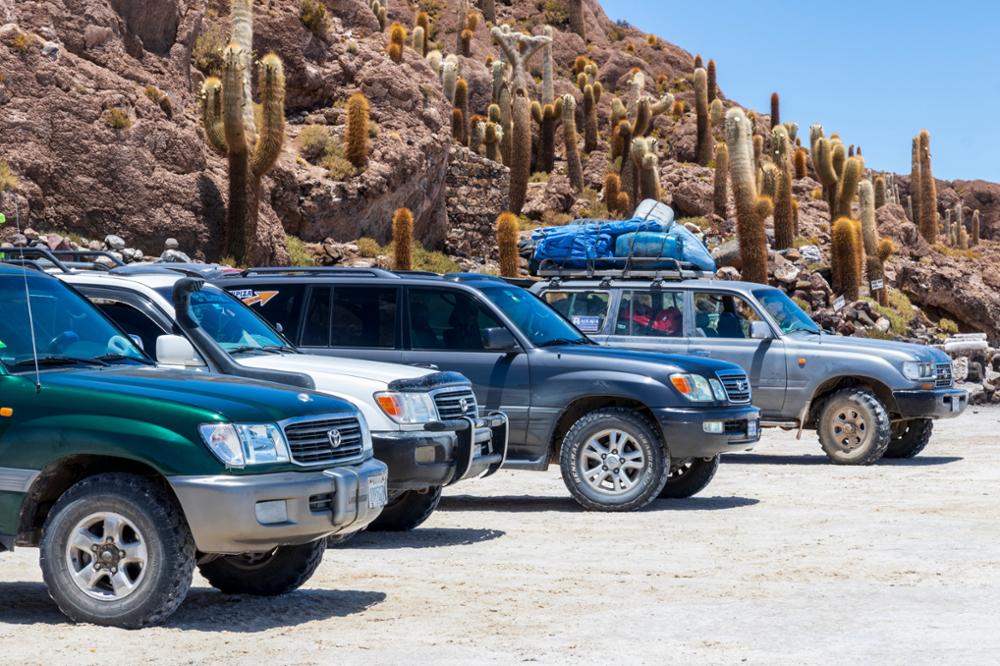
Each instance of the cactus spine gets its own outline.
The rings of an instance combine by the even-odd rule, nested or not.
[[[412,270],[413,222],[413,216],[409,208],[398,208],[393,215],[392,224],[393,270]]]
[[[252,0],[234,0],[232,7],[232,41],[223,52],[222,80],[211,76],[202,84],[201,113],[206,135],[213,150],[228,159],[229,196],[221,254],[231,256],[241,263],[255,261],[259,198],[261,180],[278,159],[285,137],[284,110],[285,88],[283,65],[277,54],[269,53],[260,60],[258,85],[261,102],[260,125],[255,122],[249,84],[252,37]]]
[[[518,250],[519,232],[519,221],[517,216],[510,212],[504,212],[496,220],[496,236],[499,252],[500,274],[504,277],[517,277],[519,273],[519,254]]]
[[[582,165],[577,143],[576,114],[576,101],[572,95],[567,94],[562,97],[562,121],[568,177],[574,192],[578,195],[583,189]]]
[[[707,87],[707,73],[703,68],[699,68],[694,71],[694,88],[697,125],[696,146],[696,162],[702,166],[708,165],[712,158],[712,135],[709,114],[709,105]]]
[[[728,187],[729,153],[728,148],[725,142],[717,142],[715,149],[715,162],[713,192],[713,205],[714,213],[724,219],[728,217]]]
[[[936,242],[938,227],[938,216],[936,183],[931,170],[930,138],[928,130],[922,130],[919,135],[920,167],[920,220],[919,227],[921,234],[928,243],[932,244]]]
[[[737,212],[737,231],[742,261],[742,275],[745,280],[766,284],[768,251],[765,230],[765,222],[772,209],[772,202],[765,197],[758,197],[756,188],[751,123],[740,108],[732,108],[726,113],[725,124],[726,141],[730,155],[730,175]]]
[[[831,265],[833,280],[833,289],[835,293],[843,294],[846,299],[853,301],[858,299],[861,280],[861,268],[859,264],[860,255],[858,245],[861,241],[857,222],[846,217],[839,217],[833,225],[831,240]]]
[[[369,112],[369,105],[366,96],[359,91],[353,94],[348,98],[345,129],[345,156],[356,169],[362,169],[366,166],[368,158]]]

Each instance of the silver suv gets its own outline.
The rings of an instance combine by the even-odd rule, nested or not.
[[[762,426],[817,430],[822,448],[832,461],[841,464],[873,464],[883,457],[907,458],[917,455],[929,441],[935,419],[958,416],[968,405],[968,392],[953,387],[950,358],[940,350],[920,345],[833,335],[824,331],[781,290],[755,283],[685,278],[686,273],[666,272],[599,274],[593,270],[554,274],[535,284],[531,289],[599,344],[725,360],[740,365],[750,376],[754,404],[761,409]]]

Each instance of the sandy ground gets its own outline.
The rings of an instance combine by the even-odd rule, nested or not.
[[[305,590],[272,600],[222,596],[197,576],[188,600],[165,626],[136,632],[68,624],[47,596],[33,549],[0,556],[0,650],[6,663],[360,663],[682,663],[833,664],[996,663],[1000,636],[1000,409],[975,409],[953,421],[940,423],[930,447],[915,460],[856,469],[828,465],[810,432],[798,443],[792,435],[769,431],[756,453],[726,458],[714,482],[698,498],[657,502],[640,513],[621,515],[584,513],[571,501],[556,471],[507,473],[452,488],[426,526],[408,535],[360,535],[349,549],[332,550]]]

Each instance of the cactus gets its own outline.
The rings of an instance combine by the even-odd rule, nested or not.
[[[707,89],[707,74],[705,69],[699,68],[694,70],[694,85],[697,126],[695,159],[698,164],[702,166],[708,165],[712,158],[712,135],[709,114],[709,105]]]
[[[458,43],[459,52],[466,57],[471,57],[471,43],[478,25],[479,19],[479,14],[474,11],[467,11],[465,14],[464,22],[459,32]]]
[[[602,86],[600,82],[596,82],[592,84],[587,84],[584,89],[584,116],[585,120],[584,145],[584,151],[588,153],[597,149],[598,139],[598,121],[597,108],[602,92]]]
[[[519,240],[519,218],[511,212],[504,212],[496,219],[496,237],[499,253],[500,275],[504,277],[517,277],[519,273],[520,261],[518,248]]]
[[[543,29],[543,34],[551,40],[543,46],[542,57],[542,94],[541,101],[543,105],[554,103],[555,99],[554,88],[554,72],[552,40],[554,33],[551,26],[546,25]]]
[[[544,35],[531,36],[510,30],[508,26],[494,26],[491,31],[492,38],[498,44],[505,59],[511,65],[511,81],[512,95],[522,91],[527,95],[527,64],[533,55],[552,41],[551,37]]]
[[[678,99],[673,102],[670,111],[672,116],[675,120],[679,120],[682,117],[686,110],[686,103],[682,100]]]
[[[636,171],[639,175],[638,182],[638,200],[650,199],[659,200],[660,196],[660,187],[658,171],[658,160],[655,152],[656,148],[656,139],[651,137],[632,139],[630,155]]]
[[[711,102],[709,106],[709,120],[712,128],[720,127],[724,119],[725,110],[721,100],[717,98]]]
[[[551,173],[554,167],[556,126],[559,122],[562,111],[562,99],[558,98],[554,103],[542,105],[537,102],[532,103],[532,115],[535,122],[539,124],[539,134],[536,170],[545,173]]]
[[[740,108],[732,108],[726,113],[725,124],[726,141],[730,156],[730,176],[737,213],[737,231],[742,261],[742,275],[745,280],[766,284],[768,251],[765,229],[765,221],[772,211],[772,202],[765,197],[758,196],[756,187],[751,124]]]
[[[499,152],[499,146],[502,136],[502,129],[499,123],[490,120],[479,124],[479,130],[481,137],[481,142],[485,148],[485,154],[487,158],[494,161],[498,161],[500,157]]]
[[[429,47],[430,40],[432,35],[430,16],[426,11],[417,11],[414,22],[416,26],[421,28],[424,34],[425,40],[425,46]],[[426,50],[421,55],[426,57],[427,53]]]
[[[345,156],[357,170],[366,167],[368,157],[369,113],[368,100],[364,94],[359,91],[351,95],[347,103],[347,117],[345,127]]]
[[[384,31],[386,26],[387,18],[387,12],[385,6],[383,6],[379,0],[373,0],[370,7],[378,22],[380,31]]]
[[[469,144],[470,136],[469,121],[470,117],[469,104],[468,83],[465,78],[459,77],[456,84],[455,98],[454,105],[455,109],[460,110],[462,115],[458,142],[466,146]]]
[[[630,210],[630,199],[628,193],[621,190],[621,181],[619,175],[612,172],[610,172],[605,176],[603,192],[605,204],[610,212],[614,212],[617,217],[623,217],[629,214]]]
[[[257,238],[258,212],[261,179],[272,168],[280,153],[285,138],[284,111],[285,87],[283,64],[277,55],[269,53],[260,60],[258,86],[261,102],[260,123],[255,122],[250,87],[250,56],[252,45],[252,0],[234,0],[232,7],[232,41],[223,52],[222,80],[211,76],[203,83],[201,99],[201,114],[206,135],[213,150],[228,159],[229,197],[222,243],[222,255],[234,257],[240,264],[256,261],[254,244]]]
[[[795,217],[793,208],[792,173],[789,163],[790,143],[787,131],[783,125],[776,125],[772,130],[771,145],[775,155],[777,176],[775,187],[776,191],[774,198],[774,249],[784,249],[792,247],[795,237]]]
[[[451,116],[451,132],[453,140],[458,143],[462,143],[462,129],[465,123],[465,119],[461,110],[457,107],[452,109]]]
[[[418,25],[413,28],[411,33],[413,49],[422,56],[426,56],[427,50],[427,41],[425,37],[425,33],[424,28]]]
[[[458,77],[458,65],[457,58],[453,55],[449,55],[442,64],[441,73],[444,97],[448,100],[450,105],[454,106],[455,96]]]
[[[442,72],[442,53],[438,50],[435,49],[428,52],[424,59],[428,65],[436,75],[440,76]]]
[[[918,135],[912,139],[911,146],[911,171],[909,188],[908,211],[910,220],[919,227],[921,218],[921,201],[920,197],[921,179],[920,171],[921,167],[920,154],[920,140]]]
[[[930,244],[936,243],[938,225],[937,194],[936,183],[931,170],[930,138],[928,130],[922,130],[919,135],[920,177],[919,189],[920,193],[920,215],[919,230],[926,241]]]
[[[693,69],[703,68],[703,60],[701,54],[695,54]]]
[[[621,121],[629,116],[623,101],[617,97],[614,97],[611,102],[610,119],[610,124],[612,136]]]
[[[715,149],[715,162],[713,192],[713,207],[714,213],[720,217],[724,218],[728,218],[728,185],[729,153],[728,148],[725,142],[717,142]]]
[[[851,217],[852,205],[864,168],[864,163],[860,156],[849,157],[845,165],[842,177],[838,180],[836,201],[834,209],[834,219],[841,217]]]
[[[389,29],[389,42],[387,46],[387,53],[392,60],[397,63],[401,63],[403,59],[404,47],[407,36],[406,30],[404,26],[398,22],[394,22]]]
[[[795,150],[793,159],[794,165],[794,173],[796,179],[802,179],[807,177],[808,173],[807,151],[803,148],[800,147]]]
[[[408,208],[397,208],[393,216],[392,221],[393,270],[412,270],[413,224],[413,214]]]
[[[562,97],[562,121],[568,177],[575,193],[579,194],[583,189],[582,165],[577,143],[576,114],[576,101],[572,95],[567,94]]]
[[[912,195],[907,195],[905,212],[907,217],[911,222],[915,222],[914,213],[914,200]]]
[[[843,294],[846,300],[854,301],[858,299],[861,280],[861,268],[858,262],[859,258],[858,245],[860,241],[860,233],[857,228],[857,222],[846,217],[840,217],[834,222],[831,238],[831,265],[833,282],[832,286],[835,293]]]
[[[586,31],[583,10],[583,4],[582,0],[566,0],[567,4],[567,11],[571,30],[575,33],[586,42]]]
[[[859,187],[859,210],[863,241],[863,249],[866,256],[875,256],[877,252],[878,238],[876,223],[876,192],[870,180],[863,180]]]
[[[753,150],[754,164],[756,170],[762,168],[763,145],[763,137],[760,135],[753,135],[751,140]]]
[[[952,211],[949,209],[945,211],[945,215],[942,221],[942,230],[945,244],[955,245],[957,242],[957,237],[953,234],[952,223]]]
[[[874,203],[876,209],[883,207],[886,203],[887,199],[886,180],[881,174],[875,177],[874,190]]]
[[[772,129],[781,123],[780,118],[780,97],[778,92],[772,92],[770,99],[770,123]]]
[[[980,210],[974,210],[972,216],[971,229],[970,244],[973,246],[978,246],[981,238],[981,229]]]
[[[758,171],[758,184],[759,194],[769,197],[773,200],[776,195],[777,189],[777,182],[779,177],[779,173],[777,167],[772,162],[768,161]]]
[[[788,133],[790,145],[795,145],[798,139],[799,124],[791,121],[786,122],[782,123]]]
[[[509,209],[516,214],[520,214],[525,200],[528,182],[531,170],[532,147],[531,106],[529,99],[524,91],[520,90],[515,93],[512,107],[513,123],[513,136],[511,144]]]
[[[707,66],[707,92],[709,103],[711,104],[715,102],[717,98],[717,67],[714,59],[709,59]]]

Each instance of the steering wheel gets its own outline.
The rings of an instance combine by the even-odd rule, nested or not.
[[[107,352],[110,354],[116,354],[124,356],[131,356],[133,351],[134,346],[130,341],[119,335],[114,335],[109,340],[107,346]]]

